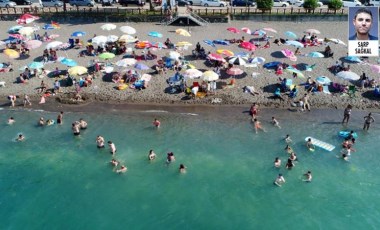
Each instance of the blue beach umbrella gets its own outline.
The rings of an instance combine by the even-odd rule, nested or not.
[[[307,57],[320,58],[325,56],[321,53],[319,52],[310,52],[312,53],[309,53],[306,55]]]
[[[320,76],[316,78],[316,80],[319,84],[326,85],[327,85],[331,83],[331,81],[328,77],[324,76]]]
[[[79,65],[77,63],[77,62],[74,61],[74,60],[67,58],[63,58],[61,61],[61,63],[67,66],[72,67]]]
[[[237,57],[246,57],[250,55],[246,52],[238,52],[237,54],[236,52],[234,56]]]
[[[276,67],[280,64],[282,63],[280,62],[268,62],[270,63],[266,63],[262,66],[265,68],[272,68]]]
[[[28,67],[28,68],[33,69],[39,69],[43,68],[44,64],[41,62],[33,62],[29,64]]]
[[[290,66],[284,70],[287,70],[285,71],[292,73],[296,73],[297,75],[297,77],[301,77],[304,78],[304,75],[301,71]]]
[[[151,33],[150,31],[148,35],[152,37],[162,38],[164,36],[160,33],[155,31],[151,31]]]
[[[138,64],[135,64],[134,68],[140,70],[146,70],[150,68],[144,64],[140,63],[136,63]]]
[[[86,32],[82,31],[76,31],[72,33],[71,36],[74,37],[81,37],[86,35]]]
[[[215,44],[222,45],[229,45],[231,44],[227,41],[218,39],[219,40],[213,40],[214,45]]]
[[[45,24],[42,28],[42,29],[47,30],[52,30],[57,29],[51,24]]]
[[[362,62],[359,57],[355,56],[346,56],[345,59],[346,60],[353,62]]]
[[[297,41],[289,40],[288,42],[287,40],[285,44],[288,45],[295,46],[293,47],[300,48],[304,48],[304,44],[301,44],[303,43]]]
[[[295,39],[297,38],[297,36],[294,32],[288,31],[286,31],[285,34],[287,37]]]
[[[205,44],[206,44],[212,47],[215,47],[215,43],[214,45],[213,41],[209,40],[203,40]]]
[[[18,31],[22,28],[24,27],[20,25],[15,25],[17,26],[13,26],[8,29],[8,33],[13,34],[18,33]]]

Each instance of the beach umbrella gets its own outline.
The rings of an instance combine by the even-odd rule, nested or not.
[[[355,56],[346,56],[344,59],[351,62],[358,62],[359,63],[363,61],[359,58],[360,57]]]
[[[247,57],[235,56],[231,58],[228,62],[231,64],[240,65],[244,65],[248,62],[248,58]]]
[[[20,29],[19,29],[18,33],[22,35],[24,35],[28,36],[35,32],[35,29],[32,27],[24,27]]]
[[[331,83],[331,81],[328,77],[324,76],[320,76],[316,78],[316,82],[318,82],[318,83],[323,85],[327,85]]]
[[[234,53],[232,51],[224,49],[218,49],[216,52],[216,53],[225,55],[229,57],[234,56]]]
[[[284,44],[293,46],[295,47],[298,48],[304,48],[304,44],[303,44],[300,42],[291,40],[289,40]]]
[[[104,69],[104,71],[108,74],[113,72],[114,71],[114,67],[112,66],[106,66]]]
[[[19,25],[15,25],[17,26],[13,26],[8,29],[8,33],[12,34],[17,33],[18,33],[19,29],[23,28],[23,26]]]
[[[137,61],[135,60],[137,59],[131,58],[126,58],[122,59],[116,62],[115,65],[120,67],[124,67],[131,66],[135,65]]]
[[[215,47],[215,43],[214,45],[213,41],[209,40],[203,40],[204,43],[212,47]]]
[[[77,66],[78,65],[77,62],[76,62],[72,59],[67,58],[63,58],[60,62],[65,65],[71,67]]]
[[[380,66],[378,65],[370,65],[370,68],[373,73],[380,73]]]
[[[353,72],[349,71],[343,71],[339,72],[335,75],[339,78],[350,81],[355,81],[360,79],[360,76]]]
[[[313,52],[306,54],[307,57],[320,58],[324,57],[324,55],[322,53],[318,52]]]
[[[68,69],[68,73],[71,75],[75,76],[80,75],[87,73],[87,71],[88,71],[86,67],[80,66],[73,66],[75,67],[70,67],[72,68]]]
[[[253,58],[250,62],[251,63],[263,64],[265,62],[265,58],[261,57],[257,57]]]
[[[42,28],[42,29],[47,30],[53,30],[57,28],[55,27],[51,24],[45,24]]]
[[[105,53],[101,53],[98,57],[102,59],[111,59],[115,57],[115,54],[108,52],[103,52]]]
[[[57,34],[52,34],[47,37],[50,39],[54,39],[59,37],[61,35]]]
[[[209,70],[207,71],[205,71],[202,76],[202,79],[205,81],[214,81],[219,79],[219,75],[213,71]]]
[[[214,45],[215,44],[222,45],[229,45],[231,44],[227,41],[219,39],[215,40],[213,40]]]
[[[160,42],[157,42],[151,46],[157,48],[162,49],[167,49],[167,47],[164,43]]]
[[[29,64],[28,67],[28,68],[33,69],[39,69],[43,68],[44,64],[41,62],[33,62]]]
[[[246,27],[241,28],[242,31],[248,34],[251,34],[252,33],[250,29]]]
[[[277,31],[275,29],[271,28],[263,28],[263,30],[275,33],[277,33]]]
[[[63,43],[60,41],[54,41],[52,42],[51,42],[46,45],[46,49],[51,49],[49,48],[54,49],[62,45]]]
[[[293,74],[294,73],[298,74],[297,75],[297,77],[301,77],[304,78],[304,74],[299,70],[292,67],[289,67],[285,69],[286,71]]]
[[[304,31],[304,33],[315,34],[320,34],[320,31],[315,29],[308,29]]]
[[[323,40],[326,42],[332,42],[336,44],[340,44],[346,46],[347,46],[344,42],[339,39],[333,38],[327,38]]]
[[[225,59],[223,58],[224,57],[218,54],[212,53],[207,56],[210,60],[219,61],[225,61]]]
[[[176,46],[179,47],[188,46],[192,46],[192,44],[186,41],[184,41],[176,43]]]
[[[67,42],[63,43],[56,48],[63,49],[67,49],[72,46],[71,45],[71,44]]]
[[[285,57],[290,57],[294,56],[294,52],[288,49],[282,49],[281,52]]]
[[[97,36],[91,39],[91,41],[92,43],[100,45],[100,44],[104,44],[106,43],[108,38],[107,37],[103,35],[98,35],[100,36]]]
[[[103,30],[107,30],[108,31],[116,29],[117,26],[114,24],[107,23],[107,24],[102,25],[100,28]]]
[[[187,69],[183,75],[186,78],[191,79],[200,78],[203,74],[202,72],[196,69]]]
[[[148,36],[160,38],[164,37],[163,36],[161,33],[154,31],[150,31],[152,32],[149,32]]]
[[[74,37],[82,37],[86,35],[86,32],[82,31],[76,31],[72,33],[71,36]]]
[[[20,40],[25,40],[25,36],[24,38],[21,34],[11,34],[7,35],[11,38],[12,38]]]
[[[119,28],[120,31],[126,34],[131,35],[136,33],[136,29],[132,27],[128,26],[123,26]]]
[[[288,31],[286,31],[285,34],[287,37],[295,39],[297,38],[297,36],[294,32]]]
[[[133,36],[126,34],[127,35],[122,35],[119,39],[120,42],[131,43],[132,43],[136,42],[137,38],[136,40]]]
[[[263,30],[257,30],[253,32],[252,35],[259,36],[260,36],[260,37],[265,35],[267,33]]]
[[[177,34],[188,37],[192,36],[191,35],[189,32],[184,29],[183,29],[179,28],[181,29],[176,29],[175,33],[176,31],[176,35]]]
[[[280,64],[282,63],[280,62],[275,61],[273,62],[266,63],[262,66],[265,68],[271,68],[276,67]]]
[[[240,47],[241,47],[248,50],[252,51],[256,50],[257,47],[253,44],[249,42],[245,41],[240,43]]]
[[[42,44],[42,42],[38,40],[30,40],[25,42],[25,47],[29,49],[34,49],[39,48]]]
[[[108,35],[107,38],[107,42],[114,42],[118,41],[118,36],[114,35]]]
[[[238,68],[232,67],[234,68],[231,68],[227,70],[227,74],[234,76],[243,74],[244,72],[244,71]]]
[[[168,54],[168,58],[172,59],[173,60],[178,60],[181,55],[181,54],[175,51],[170,51]]]
[[[142,63],[136,63],[134,67],[136,69],[141,70],[145,70],[149,69],[149,67]]]
[[[135,44],[135,46],[136,48],[143,49],[151,47],[153,45],[148,41],[141,41]]]
[[[38,18],[40,17],[29,14],[22,14],[24,15],[20,16],[20,18],[15,21],[19,24],[28,24],[34,21],[40,19]]]
[[[240,32],[237,28],[233,27],[229,27],[228,29],[227,27],[227,30],[233,33],[240,33]]]

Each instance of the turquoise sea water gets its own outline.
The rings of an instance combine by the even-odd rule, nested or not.
[[[269,122],[272,112],[264,110],[260,119],[268,132],[255,134],[248,116],[240,110],[226,114],[212,112],[192,114],[176,112],[149,111],[81,113],[65,112],[64,124],[38,128],[36,124],[40,116],[55,119],[58,112],[0,110],[0,229],[377,229],[380,225],[380,212],[378,139],[380,132],[375,126],[366,134],[361,131],[363,113],[354,117],[348,127],[359,132],[359,137],[351,161],[347,162],[337,158],[342,140],[336,136],[340,128],[341,112],[315,111],[311,115],[281,111],[278,116],[282,129],[272,127]],[[128,167],[128,172],[121,175],[115,173],[109,162],[112,158],[108,149],[96,149],[95,137],[99,134],[114,142],[118,150],[116,158]],[[288,132],[293,140],[292,146],[299,158],[299,162],[290,172],[284,168],[287,156],[283,149],[286,145],[282,139]],[[307,151],[304,144],[304,138],[309,135],[336,145],[336,150],[329,152],[319,149],[314,152]],[[81,117],[88,121],[90,127],[78,137],[72,136],[70,124]],[[287,181],[282,187],[273,186],[273,181],[280,171]],[[302,182],[302,175],[310,169],[314,177],[312,183]],[[173,150],[177,160],[166,166],[166,154]],[[277,155],[282,159],[283,166],[280,170],[273,167],[273,160]],[[159,155],[153,163],[146,160],[150,148]],[[150,124],[156,116],[162,121],[162,127],[157,130]],[[21,131],[26,137],[26,141],[18,143],[13,140]],[[187,166],[187,174],[178,174],[178,167],[181,162]],[[9,116],[14,116],[17,122],[11,126],[5,124]]]

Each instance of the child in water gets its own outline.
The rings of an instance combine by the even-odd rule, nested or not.
[[[315,147],[312,143],[312,141],[310,137],[307,141],[306,145],[307,147],[310,151],[314,151],[315,149]]]

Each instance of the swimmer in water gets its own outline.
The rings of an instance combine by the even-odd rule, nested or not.
[[[148,159],[151,161],[155,159],[156,157],[156,155],[153,150],[150,150],[149,152]]]
[[[74,135],[76,136],[80,135],[80,129],[78,124],[74,123],[72,123],[72,130]]]
[[[297,158],[296,154],[293,152],[292,152],[289,157],[290,160],[293,161],[298,161]]]
[[[54,121],[50,119],[48,119],[46,123],[49,127],[51,125],[54,124]]]
[[[96,139],[97,147],[98,148],[105,148],[104,142],[105,142],[103,137],[99,135],[98,135]]]
[[[274,184],[280,187],[286,182],[283,176],[281,175],[283,174],[279,174],[277,178],[275,179]]]
[[[343,153],[341,158],[346,161],[349,161],[349,156],[348,156],[344,153]]]
[[[41,116],[38,122],[39,127],[40,126],[44,126],[45,124],[44,118],[42,117]]]
[[[112,143],[112,141],[108,141],[108,143],[110,150],[110,151],[113,156],[115,154],[117,150],[115,145],[116,144]]]
[[[312,175],[311,171],[308,171],[308,172],[304,174],[305,178],[305,179],[302,180],[306,182],[311,182],[312,180]]]
[[[294,152],[292,148],[288,145],[287,145],[284,150],[289,154],[293,153]]]
[[[293,168],[294,166],[294,162],[293,164],[292,160],[288,159],[286,166],[286,169],[290,169],[289,170]]]
[[[11,125],[15,123],[15,119],[12,117],[11,116],[8,120],[8,124]]]
[[[62,110],[57,117],[57,124],[62,124],[63,120],[63,116],[64,112]]]
[[[293,142],[292,141],[289,134],[287,134],[285,138],[284,137],[285,142],[289,144],[289,143]]]
[[[168,154],[167,152],[167,162],[168,164],[174,161],[175,161],[174,153],[173,152],[169,152]]]
[[[153,125],[158,128],[160,127],[160,122],[156,117],[153,122]]]
[[[312,142],[311,138],[309,138],[306,143],[307,148],[311,151],[314,151],[315,149],[315,147],[312,143]]]
[[[121,165],[121,168],[117,170],[116,169],[116,173],[125,173],[127,171],[127,167],[126,167],[123,165]]]
[[[263,131],[264,132],[266,132],[264,128],[261,126],[261,122],[258,121],[257,118],[254,118],[253,123],[254,121],[254,125],[255,131],[257,134],[259,129]]]
[[[20,133],[16,139],[18,141],[22,141],[26,138],[21,134]]]
[[[272,117],[272,121],[271,122],[272,124],[280,129],[281,129],[281,128],[278,121],[274,118],[276,117]]]
[[[85,121],[81,118],[80,117],[79,123],[80,129],[86,129],[87,127],[87,122]]]
[[[276,157],[274,162],[274,166],[277,168],[281,167],[281,159],[278,158],[280,157]]]
[[[186,173],[186,168],[184,164],[180,164],[179,168],[179,172],[182,173]]]
[[[119,162],[114,159],[113,158],[110,162],[112,165],[116,167],[117,165],[118,167]]]

